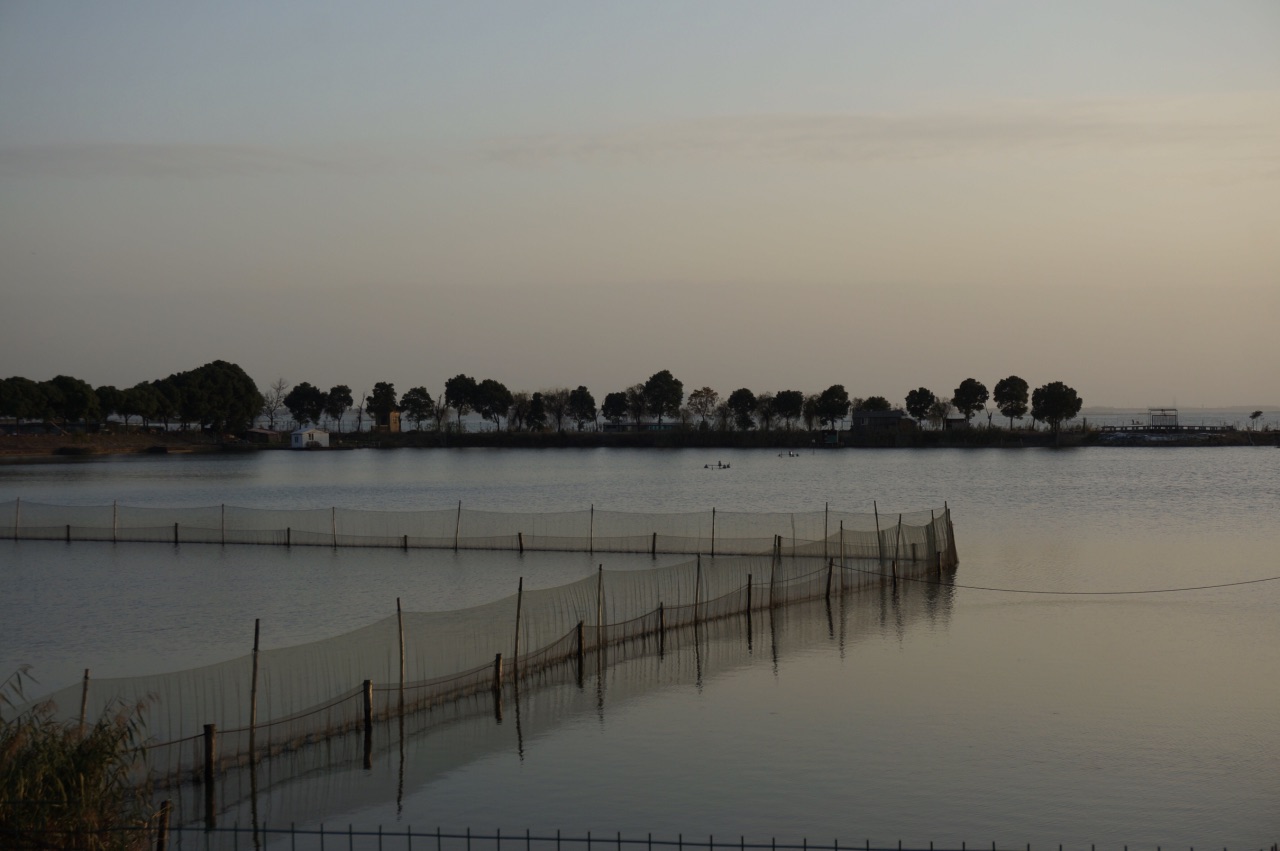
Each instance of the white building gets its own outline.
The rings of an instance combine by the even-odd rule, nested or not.
[[[329,432],[312,426],[308,428],[298,428],[291,433],[291,448],[297,449],[318,448],[327,448],[329,444]]]

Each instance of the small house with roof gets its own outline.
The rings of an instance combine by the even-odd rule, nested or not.
[[[291,434],[291,448],[298,449],[329,448],[329,432],[313,426],[295,429]]]

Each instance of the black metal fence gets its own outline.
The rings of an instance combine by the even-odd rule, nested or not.
[[[391,829],[318,826],[196,827],[169,826],[162,819],[144,828],[99,832],[97,838],[141,849],[224,849],[313,851],[504,851],[671,851],[844,851],[988,851],[1033,851],[1030,843],[1005,844],[968,841],[906,845],[900,840],[886,843],[868,838],[860,840],[767,840],[678,834],[675,838],[623,836],[620,831],[610,835],[567,835],[558,830],[553,834],[474,832],[415,831],[411,826]],[[83,847],[84,834],[75,838],[51,832],[43,836],[8,837],[20,848],[64,849]],[[1057,851],[1083,851],[1083,846],[1057,845]],[[1257,851],[1280,851],[1280,844],[1260,845]],[[1130,851],[1130,846],[1103,846],[1104,851]],[[1162,847],[1133,846],[1134,851],[1163,851]],[[1036,845],[1037,851],[1053,851],[1054,845]],[[1088,851],[1099,851],[1097,844],[1091,844]]]

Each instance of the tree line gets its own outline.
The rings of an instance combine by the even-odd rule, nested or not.
[[[238,365],[218,360],[198,368],[121,389],[109,385],[96,388],[78,378],[62,375],[40,382],[17,376],[0,380],[0,417],[9,417],[17,421],[45,421],[69,423],[104,422],[116,415],[128,426],[133,418],[144,424],[163,423],[166,428],[176,424],[185,429],[192,425],[222,432],[236,432],[248,428],[263,409],[263,399],[255,383]]]
[[[1025,380],[1015,375],[999,380],[991,393],[978,379],[966,378],[946,397],[922,387],[909,391],[900,406],[883,396],[851,397],[843,385],[835,384],[816,394],[793,389],[757,393],[744,386],[724,396],[706,385],[685,394],[684,384],[667,369],[655,373],[643,382],[606,394],[600,404],[585,386],[513,392],[499,381],[460,374],[448,379],[436,397],[419,385],[399,394],[391,382],[376,382],[371,392],[357,399],[347,385],[335,385],[326,391],[305,381],[293,386],[281,377],[261,391],[238,365],[219,360],[200,367],[122,389],[111,386],[93,387],[83,380],[61,374],[43,383],[17,376],[0,381],[0,417],[61,422],[103,422],[113,416],[130,423],[196,426],[226,432],[243,431],[260,418],[274,431],[286,412],[295,424],[341,424],[349,413],[355,413],[357,431],[363,429],[365,417],[385,425],[394,411],[415,428],[464,429],[463,417],[474,412],[497,429],[532,431],[598,426],[602,417],[608,424],[674,423],[686,428],[731,431],[838,427],[850,414],[900,411],[941,429],[954,409],[968,422],[980,411],[987,411],[989,426],[996,412],[1012,421],[1028,415],[1055,430],[1078,414],[1083,403],[1074,389],[1057,380],[1032,390]]]
[[[424,386],[413,387],[398,396],[392,382],[378,382],[358,404],[345,384],[323,391],[307,382],[291,387],[285,379],[277,379],[264,393],[263,413],[272,428],[286,410],[298,424],[340,423],[353,410],[360,430],[366,416],[384,425],[394,411],[416,429],[463,430],[463,417],[473,412],[498,429],[521,431],[563,430],[570,425],[580,431],[603,420],[612,425],[674,422],[683,427],[729,431],[791,429],[802,423],[806,429],[834,428],[853,413],[901,411],[941,429],[954,409],[969,423],[978,411],[987,410],[989,427],[996,411],[1012,422],[1027,415],[1057,431],[1062,423],[1077,416],[1083,403],[1074,389],[1057,380],[1031,391],[1027,381],[1015,375],[997,381],[992,395],[978,379],[967,378],[948,396],[940,396],[923,387],[908,392],[901,406],[883,396],[851,397],[843,385],[835,384],[816,394],[792,389],[758,393],[739,387],[724,397],[706,385],[685,395],[684,384],[668,370],[660,370],[645,381],[605,395],[598,408],[594,395],[584,386],[513,392],[499,381],[460,374],[449,379],[435,398]],[[995,409],[985,407],[993,399]]]

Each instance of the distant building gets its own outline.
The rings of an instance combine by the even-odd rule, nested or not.
[[[1170,429],[1177,430],[1179,427],[1178,410],[1175,408],[1148,408],[1149,423],[1149,427],[1153,429]]]
[[[244,438],[249,442],[254,443],[269,444],[281,442],[281,433],[268,428],[253,428],[248,430],[244,434]]]
[[[315,427],[295,429],[291,434],[291,448],[298,449],[323,448],[329,447],[329,432]]]
[[[401,420],[399,411],[392,410],[385,416],[380,415],[376,416],[373,430],[380,432],[397,433],[401,432]]]

